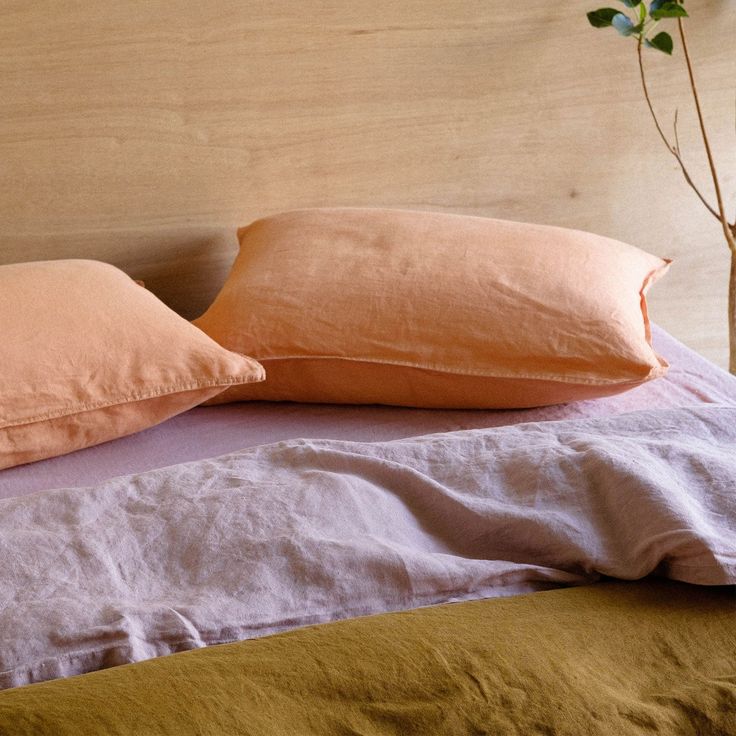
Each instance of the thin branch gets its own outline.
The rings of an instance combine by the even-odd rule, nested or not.
[[[661,126],[655,111],[650,97],[644,69],[642,53],[643,35],[640,35],[637,46],[637,51],[639,66],[641,83],[645,99],[659,135],[668,150],[676,159],[681,169],[687,184],[691,187],[702,203],[717,220],[722,223],[721,218],[715,208],[710,205],[695,184],[686,167],[680,154],[679,145],[676,147],[671,143],[665,134]]]
[[[683,163],[679,138],[678,125],[679,111],[676,107],[673,127],[675,140],[674,151],[678,161],[682,169],[682,172],[686,180],[698,195],[703,203],[713,216],[720,221],[718,214],[714,208],[708,204],[700,194],[693,183],[689,173]]]
[[[720,222],[720,217],[714,208],[705,201],[693,183],[689,173],[683,163],[679,138],[678,127],[679,110],[676,108],[673,126],[675,141],[674,149],[678,161],[681,167],[683,175],[688,183],[694,190],[701,200],[701,201],[716,219]]]
[[[736,254],[736,242],[726,214],[719,180],[702,112],[700,101],[686,39],[682,18],[678,17],[678,28],[683,47],[689,77],[690,85],[695,104],[701,133],[707,156],[716,196],[718,207],[719,217],[729,248]]]

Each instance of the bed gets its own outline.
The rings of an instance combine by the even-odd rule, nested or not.
[[[1,37],[9,43],[0,88],[9,112],[0,123],[4,214],[0,230],[0,336],[12,331],[19,314],[3,279],[11,268],[70,269],[24,293],[28,305],[52,296],[61,309],[71,298],[76,269],[90,316],[100,303],[111,316],[129,310],[125,346],[142,336],[142,356],[160,361],[178,338],[226,373],[183,388],[200,392],[162,410],[138,383],[127,410],[73,426],[57,444],[54,423],[64,412],[63,383],[45,383],[42,369],[16,404],[10,363],[49,343],[52,321],[15,331],[16,352],[4,341],[0,383],[0,727],[1,736],[369,734],[736,734],[736,378],[671,336],[673,332],[722,363],[724,297],[712,284],[728,268],[707,243],[697,253],[689,246],[707,230],[680,190],[658,189],[673,211],[668,239],[649,210],[629,206],[631,173],[616,144],[590,158],[606,125],[613,144],[641,135],[631,104],[625,117],[597,92],[610,78],[574,9],[533,2],[512,10],[469,2],[275,7],[218,2],[210,5],[78,2],[50,17],[39,4],[4,8]],[[632,295],[636,340],[651,359],[620,393],[600,391],[519,409],[442,408],[430,376],[406,406],[381,405],[382,372],[363,404],[325,402],[326,392],[300,400],[262,400],[281,359],[266,355],[266,377],[243,346],[204,344],[200,332],[215,336],[206,314],[233,263],[236,227],[287,208],[356,207],[412,209],[418,227],[445,212],[508,218],[511,231],[531,220],[610,233],[667,257],[640,256],[644,275]],[[448,300],[437,299],[433,282],[451,282],[452,262],[431,272],[424,290],[451,331],[450,348],[462,346],[463,299],[485,295],[473,266],[458,274]],[[65,348],[89,361],[96,350],[108,363],[87,375],[105,387],[129,369],[113,333],[89,349],[95,322],[83,318],[70,346],[53,342],[51,369]],[[678,260],[653,303],[667,330],[647,322],[645,293],[673,255]],[[713,18],[696,25],[695,41],[728,31],[724,9],[710,2]],[[539,299],[517,333],[543,335],[546,302]],[[583,314],[575,325],[593,332],[632,313]],[[394,283],[364,312],[374,318],[400,290]],[[286,282],[284,269],[268,265],[265,293]],[[51,406],[38,416],[7,419],[22,404]],[[367,389],[364,377],[343,379],[337,396]],[[642,150],[640,184],[662,163]],[[49,431],[30,444],[22,427],[47,421]],[[183,359],[145,376],[153,380],[188,367]],[[731,79],[730,70],[710,60],[711,80]],[[625,351],[598,339],[612,366]],[[551,283],[565,282],[565,267],[549,263]],[[619,272],[596,286],[622,289]],[[321,295],[315,268],[304,289]],[[244,392],[229,403],[215,403],[235,388]],[[414,381],[410,372],[397,381],[399,393]],[[530,149],[549,155],[544,172]],[[298,269],[285,297],[302,287]],[[408,334],[400,318],[388,333]],[[631,94],[623,76],[617,92]]]
[[[665,425],[687,421],[686,413],[736,406],[735,380],[655,327],[655,347],[673,364],[668,376],[616,397],[523,411],[459,411],[258,402],[196,408],[144,432],[64,456],[7,469],[0,476],[6,528],[26,528],[38,563],[22,584],[7,566],[4,589],[29,590],[5,606],[3,691],[0,695],[0,733],[158,733],[515,733],[638,733],[653,727],[680,733],[728,733],[733,729],[736,603],[727,548],[721,563],[723,578],[691,576],[697,554],[689,548],[679,573],[681,538],[671,548],[637,552],[627,561],[613,550],[622,528],[590,532],[609,551],[550,570],[528,550],[467,547],[472,525],[447,508],[448,524],[426,519],[438,509],[394,479],[378,482],[393,498],[371,498],[372,511],[354,501],[377,471],[359,463],[359,452],[415,441],[422,445],[507,429],[557,427],[590,439],[604,422],[671,413]],[[315,508],[302,497],[287,513],[289,492],[250,520],[251,528],[231,544],[203,532],[214,517],[173,516],[169,523],[186,526],[184,550],[164,539],[131,555],[114,546],[127,534],[116,515],[137,488],[145,488],[147,475],[185,468],[194,473],[216,455],[246,463],[226,475],[242,479],[254,461],[243,448],[276,454],[263,479],[250,485],[274,495],[280,485],[274,474],[294,452],[318,454],[296,469],[319,476],[320,502]],[[234,565],[235,577],[210,590],[175,569],[166,571],[171,587],[157,590],[135,572],[145,557],[165,553],[178,565],[187,558],[193,575],[225,579]],[[122,587],[98,590],[89,560],[116,560]],[[627,519],[647,513],[622,494],[613,466],[605,468],[590,487],[609,479]],[[72,541],[48,521],[64,512],[79,533]],[[712,428],[693,443],[702,464],[714,437]],[[70,494],[89,485],[105,492],[81,505]],[[141,520],[147,512],[135,504],[166,506],[164,497],[135,500],[132,516]],[[374,514],[381,524],[367,531],[348,517]],[[355,459],[332,466],[325,450],[356,453]],[[208,598],[247,601],[244,607],[200,605]],[[531,443],[509,436],[501,457]],[[207,472],[190,486],[215,490],[218,485]],[[63,567],[70,546],[80,551],[80,566]],[[300,513],[324,525],[322,529],[300,529]],[[45,526],[64,542],[37,544]],[[268,501],[251,495],[241,514]],[[663,457],[672,468],[679,465],[670,446]],[[97,550],[88,535],[105,536]],[[216,633],[203,622],[218,617]],[[265,521],[280,507],[281,521]],[[15,558],[5,539],[5,559]],[[335,512],[346,503],[354,513]],[[163,611],[178,617],[173,627]],[[663,428],[646,432],[661,439]],[[185,471],[174,483],[186,486]],[[273,554],[262,550],[265,535]],[[47,564],[49,579],[38,573]]]

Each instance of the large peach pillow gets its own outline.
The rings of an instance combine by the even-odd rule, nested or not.
[[[144,429],[185,410],[233,386],[263,379],[263,368],[252,359],[227,351],[159,301],[156,297],[113,266],[95,261],[63,260],[0,266],[0,469],[70,452]]]
[[[668,262],[626,244],[584,232],[482,218],[423,212],[352,208],[302,210],[261,219],[239,231],[240,252],[225,285],[209,310],[194,323],[227,349],[252,355],[266,368],[267,380],[261,384],[234,387],[212,402],[259,399],[346,403],[377,403],[420,407],[501,408],[538,406],[616,394],[663,375],[668,365],[651,348],[645,298],[646,289],[666,270]]]

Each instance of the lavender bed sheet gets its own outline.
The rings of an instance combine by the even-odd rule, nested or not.
[[[256,402],[196,408],[144,432],[61,457],[0,471],[0,498],[8,498],[46,489],[89,486],[118,476],[132,474],[185,462],[209,458],[258,445],[296,438],[345,440],[367,442],[392,440],[439,432],[485,428],[526,422],[609,416],[637,410],[671,408],[713,403],[736,406],[736,379],[683,345],[661,329],[653,326],[653,345],[671,364],[668,375],[619,396],[558,406],[516,411],[472,411],[424,410],[376,406],[343,406]]]

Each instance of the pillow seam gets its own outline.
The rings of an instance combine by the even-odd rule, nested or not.
[[[224,379],[191,383],[184,383],[172,384],[144,394],[133,394],[107,401],[90,404],[80,404],[72,408],[68,407],[26,419],[0,424],[0,430],[23,426],[45,421],[64,418],[73,415],[145,400],[191,391],[198,389],[222,386],[226,388],[233,385],[241,385],[255,382],[252,376],[241,376]]]
[[[449,376],[463,376],[492,379],[496,378],[509,380],[520,379],[559,382],[569,384],[612,386],[618,386],[630,384],[637,385],[661,376],[665,374],[668,364],[662,365],[660,356],[654,353],[658,360],[659,365],[652,365],[648,373],[640,378],[628,378],[624,380],[610,380],[606,381],[573,377],[563,374],[554,374],[549,376],[517,373],[466,371],[449,370],[445,367],[439,368],[405,361],[395,361],[354,357],[321,355],[303,356],[293,355],[269,357],[256,357],[250,352],[250,356],[259,363],[265,363],[269,361],[283,361],[330,360],[356,362],[431,371]]]

